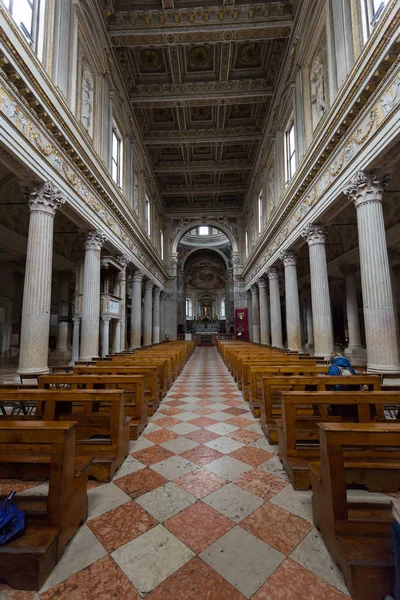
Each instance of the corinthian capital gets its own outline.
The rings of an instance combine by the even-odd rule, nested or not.
[[[145,290],[150,290],[150,292],[153,288],[154,284],[151,280],[147,280],[145,283]]]
[[[272,267],[268,269],[267,273],[269,280],[275,279],[279,279],[279,274],[277,269],[273,267]]]
[[[140,270],[136,270],[138,271],[135,271],[132,277],[132,282],[142,282],[144,275]]]
[[[259,289],[265,289],[267,286],[267,281],[263,278],[259,278],[257,282]]]
[[[67,200],[59,188],[57,188],[51,181],[47,181],[44,183],[31,186],[23,186],[23,192],[28,203],[31,212],[43,212],[48,214],[54,216],[57,209],[61,207]]]
[[[160,289],[157,285],[154,289],[154,293],[153,291],[154,296],[160,296],[161,292],[162,292],[161,287]]]
[[[382,202],[383,193],[387,186],[390,178],[388,174],[378,177],[375,172],[368,174],[360,170],[346,185],[343,191],[355,204],[357,208],[363,204],[373,202]]]
[[[280,259],[283,263],[285,267],[294,266],[296,266],[297,256],[295,252],[291,251],[285,251],[281,253],[280,254]]]
[[[255,284],[254,283],[251,287],[251,291],[252,295],[258,295],[259,291],[259,287]]]
[[[320,225],[314,224],[308,224],[303,230],[301,234],[302,236],[307,242],[309,246],[316,244],[325,244],[327,238],[328,232],[327,228]]]
[[[130,260],[128,256],[126,255],[119,255],[117,258],[118,261],[122,266],[124,268],[129,264]]]
[[[100,230],[96,230],[91,232],[90,232],[84,236],[85,250],[100,250],[107,240],[106,235]]]

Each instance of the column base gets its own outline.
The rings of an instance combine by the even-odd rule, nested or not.
[[[367,351],[361,346],[349,346],[344,350],[344,354],[350,361],[352,365],[367,366]]]
[[[32,368],[18,368],[16,372],[18,376],[19,375],[27,376],[32,375],[38,375],[47,374],[51,371],[50,370],[48,366],[44,367]]]
[[[63,359],[67,360],[71,358],[71,350],[65,349],[67,350],[57,350],[57,349],[53,352],[51,352],[51,358],[59,359]]]
[[[399,373],[400,375],[400,365],[378,365],[368,364],[367,367],[367,373],[384,374],[395,373],[395,374]]]
[[[93,355],[95,356],[84,357],[86,356],[80,356],[78,360],[81,361],[92,362],[92,361],[97,359],[100,357],[97,355]]]

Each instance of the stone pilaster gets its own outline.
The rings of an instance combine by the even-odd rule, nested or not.
[[[153,335],[152,344],[156,344],[160,342],[160,299],[161,289],[155,286],[153,297],[153,321],[152,325],[153,329]]]
[[[32,187],[24,187],[24,193],[29,205],[30,215],[24,286],[22,311],[19,365],[17,372],[23,375],[48,373],[48,347],[50,324],[52,268],[54,217],[57,209],[65,203],[65,198],[51,181]]]
[[[130,345],[131,349],[140,348],[141,346],[141,307],[142,287],[143,273],[140,271],[136,271],[132,277],[131,313],[131,328]]]
[[[270,341],[270,327],[269,312],[267,292],[267,281],[261,277],[257,282],[259,289],[259,296],[260,318],[260,342],[265,345],[269,345]]]
[[[101,257],[101,249],[106,241],[106,236],[102,231],[96,230],[88,234],[85,239],[85,251],[84,272],[83,291],[82,314],[81,337],[81,352],[80,356],[81,360],[90,360],[98,356],[99,347],[100,313],[100,279]]]
[[[120,351],[124,351],[126,348],[126,336],[127,325],[126,302],[126,269],[129,262],[129,257],[122,255],[118,257],[118,260],[121,264],[123,268],[121,270],[118,277],[120,290],[119,289],[121,311],[120,312],[121,316],[120,333]]]
[[[333,337],[331,307],[325,246],[327,237],[327,231],[324,227],[314,224],[310,224],[304,228],[302,234],[308,243],[309,249],[311,292],[313,321],[314,343],[314,349],[317,356],[329,357],[333,350]]]
[[[302,348],[301,335],[301,326],[297,271],[296,262],[297,258],[294,252],[287,251],[280,254],[280,257],[284,265],[285,281],[286,324],[287,332],[287,344],[288,350],[300,352]]]
[[[279,283],[279,275],[276,268],[270,268],[267,273],[268,274],[270,289],[270,307],[271,329],[271,345],[274,347],[283,348],[282,333],[282,326],[281,309]]]
[[[257,285],[251,286],[252,304],[252,322],[253,342],[260,343],[260,319],[259,296],[259,289]]]
[[[110,340],[110,326],[111,318],[109,317],[102,317],[101,322],[102,320],[102,345],[101,356],[104,357],[108,355],[109,354]]]
[[[252,342],[253,340],[253,335],[252,314],[252,295],[250,290],[247,290],[246,293],[247,308],[248,314],[248,318],[249,338]]]
[[[122,325],[122,320],[117,320],[115,324],[113,338],[112,346],[112,350],[114,353],[121,352],[122,350],[122,341],[121,337]]]
[[[361,340],[359,314],[357,298],[356,281],[355,276],[357,271],[357,267],[352,265],[344,265],[340,269],[345,278],[346,308],[348,339],[348,346],[345,350],[345,354],[351,359],[356,359],[357,363],[366,359],[366,353],[361,344]]]
[[[143,346],[150,346],[152,343],[152,308],[153,310],[152,301],[152,293],[154,285],[152,281],[148,280],[145,284],[144,303],[144,337]]]
[[[369,372],[396,372],[400,370],[396,330],[396,325],[386,239],[382,203],[383,194],[388,181],[387,175],[379,178],[373,173],[369,174],[360,171],[347,185],[344,192],[356,205],[359,243],[361,275],[368,368]]]

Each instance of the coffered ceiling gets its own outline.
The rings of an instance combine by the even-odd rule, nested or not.
[[[266,118],[270,109],[275,86],[293,22],[294,0],[250,4],[241,0],[104,0],[103,6],[109,34],[152,164],[167,213],[239,211],[243,205]]]

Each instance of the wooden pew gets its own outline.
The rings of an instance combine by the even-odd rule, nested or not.
[[[99,390],[103,389],[124,391],[125,415],[130,418],[130,431],[129,436],[131,440],[136,440],[144,429],[148,422],[148,411],[147,402],[145,396],[145,377],[141,374],[133,374],[125,375],[124,373],[118,374],[111,372],[107,367],[104,371],[99,367],[78,367],[73,374],[59,375],[44,375],[39,377],[39,389],[49,389],[53,388],[60,389],[67,388],[74,389]]]
[[[0,578],[5,580],[10,586],[22,590],[39,590],[42,586],[62,556],[66,545],[87,517],[87,483],[90,458],[76,458],[75,427],[74,422],[46,422],[6,421],[0,420],[0,479],[8,475],[10,469],[23,465],[33,466],[39,462],[47,471],[49,486],[48,496],[22,495],[17,497],[19,507],[27,511],[25,535],[0,547]]]
[[[110,360],[99,362],[92,366],[97,366],[103,368],[109,367],[118,368],[125,368],[124,374],[129,374],[129,367],[133,366],[137,367],[144,366],[157,367],[158,379],[157,379],[162,397],[164,397],[170,387],[171,387],[173,380],[172,362],[167,358],[162,359],[160,358],[154,358],[150,359],[146,357],[138,358],[140,357],[116,357]],[[77,368],[75,372],[80,371]]]
[[[103,386],[107,389],[111,389],[113,385],[119,389],[123,389],[127,392],[126,405],[126,414],[132,417],[132,426],[131,439],[137,439],[148,423],[148,417],[153,415],[159,405],[160,399],[160,388],[157,375],[157,368],[154,366],[139,367],[135,366],[121,367],[119,365],[108,367],[98,366],[78,367],[74,369],[73,377],[89,377],[88,384],[99,388]],[[97,379],[107,377],[107,381],[93,381],[95,376]],[[122,380],[118,384],[118,378]]]
[[[90,391],[73,389],[41,389],[37,390],[13,390],[0,392],[0,401],[7,398],[8,401],[18,403],[22,401],[35,405],[35,410],[29,416],[19,416],[17,420],[23,420],[29,422],[41,420],[48,421],[76,421],[76,455],[94,458],[90,467],[89,475],[102,482],[109,482],[116,471],[122,464],[129,453],[129,441],[130,419],[124,415],[124,392],[118,389],[108,390],[94,390]],[[9,476],[24,479],[42,480],[47,478],[43,474],[41,465],[29,465],[28,471],[10,472]],[[0,418],[0,422],[11,421],[16,417],[9,416]]]
[[[312,388],[316,391],[324,391],[328,388],[335,385],[353,385],[357,386],[368,385],[369,390],[378,391],[381,389],[381,381],[379,375],[333,376],[329,376],[307,375],[309,376],[262,377],[262,385],[261,422],[262,429],[270,444],[278,444],[278,438],[276,421],[282,417],[281,396],[280,392],[284,390],[286,391],[295,390],[299,391]]]
[[[384,410],[387,403],[391,403],[394,397],[400,398],[397,392],[374,392],[362,391],[360,392],[282,392],[283,404],[282,420],[277,420],[279,449],[279,456],[286,471],[291,480],[294,489],[308,489],[311,484],[308,462],[319,462],[319,422],[355,422],[366,423],[374,421],[386,422]],[[344,416],[328,414],[328,407],[337,407],[346,412]],[[304,411],[307,406],[315,412],[311,415],[305,415]],[[351,416],[345,410],[350,408]]]
[[[313,490],[313,514],[314,524],[320,529],[325,543],[342,572],[347,586],[354,600],[380,600],[393,591],[395,573],[391,534],[392,513],[390,503],[365,502],[352,502],[347,496],[346,488],[348,484],[376,481],[373,487],[378,491],[388,491],[399,485],[400,463],[400,423],[384,423],[354,424],[342,423],[338,424],[324,423],[319,425],[321,456],[320,465],[310,465]],[[361,447],[365,456],[359,459],[356,471],[353,463],[348,461],[349,451],[359,452]]]

